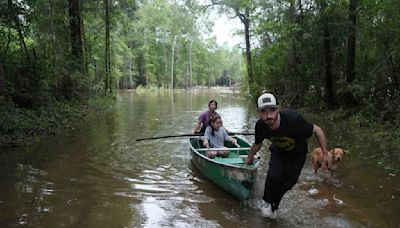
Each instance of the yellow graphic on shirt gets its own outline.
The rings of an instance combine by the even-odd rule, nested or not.
[[[271,137],[271,142],[275,145],[277,149],[281,150],[288,151],[292,150],[295,146],[295,142],[294,139],[290,138],[285,136],[286,137]]]

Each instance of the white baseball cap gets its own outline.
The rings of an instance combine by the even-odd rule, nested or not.
[[[258,98],[257,103],[257,105],[260,111],[261,110],[267,108],[277,108],[278,106],[276,100],[276,99],[273,94],[269,93],[264,93]]]

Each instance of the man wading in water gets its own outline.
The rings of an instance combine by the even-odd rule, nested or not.
[[[276,218],[276,211],[284,194],[294,186],[297,182],[305,161],[308,150],[307,140],[314,133],[324,154],[324,165],[326,165],[327,159],[327,144],[325,135],[322,129],[316,125],[308,122],[298,113],[290,110],[280,111],[273,93],[264,93],[257,99],[257,108],[260,118],[256,123],[255,130],[255,142],[251,148],[245,163],[251,164],[255,153],[260,150],[264,139],[269,139],[271,142],[270,148],[271,153],[265,186],[263,200],[268,203],[261,209],[262,216]]]

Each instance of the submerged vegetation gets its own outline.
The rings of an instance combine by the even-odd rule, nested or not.
[[[328,148],[341,147],[349,151],[350,156],[356,156],[365,163],[380,167],[384,170],[391,171],[400,172],[400,155],[399,151],[400,145],[400,128],[395,128],[389,123],[372,121],[368,121],[364,115],[355,115],[349,118],[343,109],[330,111],[313,112],[302,108],[301,112],[307,115],[308,118],[323,128],[328,138]]]
[[[15,108],[14,104],[10,102],[3,102],[0,108],[0,147],[13,147],[34,141],[44,135],[54,134],[61,129],[71,128],[76,125],[76,122],[82,121],[85,116],[91,112],[102,111],[109,109],[113,109],[115,100],[115,98],[109,97],[98,97],[82,101],[61,102],[55,101],[33,109],[19,108]]]

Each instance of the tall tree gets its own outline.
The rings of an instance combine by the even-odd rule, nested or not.
[[[189,88],[193,87],[192,86],[192,47],[193,41],[194,40],[190,39],[189,54]]]
[[[55,31],[54,25],[55,17],[55,7],[54,0],[51,0],[49,4],[50,4],[50,16],[51,14],[50,21],[51,19],[50,27],[52,50],[52,62],[53,66],[52,67],[53,77],[56,81],[57,64],[56,57],[57,55],[56,50]]]
[[[246,49],[246,61],[247,65],[248,81],[249,85],[253,85],[254,81],[252,62],[251,46],[250,37],[250,29],[251,19],[250,21],[251,6],[252,2],[251,1],[229,0],[211,0],[212,4],[220,6],[224,8],[228,11],[233,10],[235,16],[238,17],[243,24],[244,25],[244,29]]]
[[[19,13],[20,8],[16,7],[13,3],[12,0],[8,0],[8,6],[9,14],[11,18],[10,22],[13,21],[15,25],[15,29],[17,30],[18,34],[18,36],[21,48],[21,52],[25,54],[21,54],[21,56],[25,56],[25,58],[28,64],[30,65],[31,63],[30,57],[27,46],[26,44],[24,35],[22,29],[20,20]]]
[[[323,27],[323,37],[324,57],[325,77],[325,90],[326,94],[325,95],[326,103],[328,108],[333,108],[334,98],[333,84],[332,67],[331,44],[330,37],[330,33],[327,27]]]
[[[80,0],[68,0],[69,6],[69,22],[70,26],[71,46],[71,52],[77,64],[82,65],[83,50],[82,33],[82,26],[81,5]]]
[[[327,14],[328,10],[327,11],[328,4],[325,0],[321,0],[320,3],[320,8],[322,16],[323,49],[324,59],[325,84],[325,101],[328,108],[330,109],[333,107],[334,101],[333,79],[332,70],[332,64],[331,41],[331,37],[329,27],[329,23],[328,23],[330,19],[328,13]]]
[[[5,74],[3,66],[3,62],[0,56],[0,97],[5,95]]]
[[[174,87],[174,70],[175,54],[176,40],[176,36],[174,36],[173,39],[172,43],[171,47],[172,45],[171,58],[171,83],[170,85],[172,90]]]
[[[355,66],[356,44],[356,31],[357,9],[357,0],[350,0],[349,3],[349,20],[350,24],[349,28],[349,32],[347,40],[347,75],[346,82],[350,83],[354,81],[355,77]]]
[[[111,91],[111,66],[110,37],[110,1],[112,0],[104,0],[105,14],[104,21],[105,19],[105,89],[106,93],[112,92]]]
[[[298,105],[302,105],[303,99],[300,98],[304,96],[307,88],[307,82],[304,78],[304,73],[301,69],[302,65],[301,56],[301,46],[303,39],[303,30],[301,29],[302,25],[302,4],[301,0],[298,0],[297,5],[295,0],[290,0],[288,15],[288,20],[290,27],[291,41],[290,39],[291,46],[291,50],[289,56],[288,69],[289,73],[288,77],[295,79],[290,81],[292,82],[295,88],[289,97],[299,101]]]
[[[146,64],[145,55],[142,51],[139,55],[138,65],[139,73],[139,79],[138,84],[143,85],[141,86],[145,86],[147,85],[146,68]]]
[[[238,9],[235,10],[237,14],[244,26],[245,33],[246,53],[247,68],[248,74],[249,85],[252,85],[254,82],[254,80],[252,62],[251,57],[252,59],[251,53],[250,34],[250,18],[249,20],[250,15],[250,11],[249,6],[245,6],[244,11],[242,14]]]

